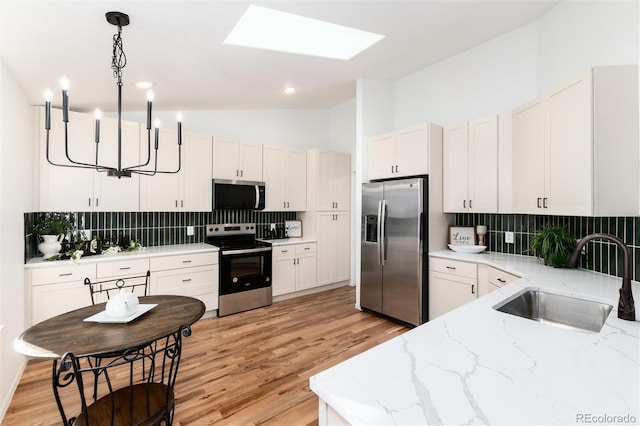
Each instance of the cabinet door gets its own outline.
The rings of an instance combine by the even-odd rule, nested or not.
[[[396,159],[398,167],[396,171],[398,176],[409,176],[427,174],[429,173],[429,166],[428,149],[429,143],[427,126],[419,126],[408,129],[398,131],[396,137]]]
[[[368,179],[379,179],[389,177],[394,177],[396,174],[395,170],[396,162],[396,136],[395,132],[385,134],[374,137],[369,140],[368,149]]]
[[[335,219],[336,213],[326,212],[322,212],[317,215],[317,282],[319,286],[329,284],[334,282],[335,270],[335,230]]]
[[[93,211],[139,211],[139,175],[134,173],[130,178],[119,178],[109,176],[105,173],[95,173],[94,178],[94,186],[93,190],[94,198]],[[102,118],[101,123],[101,131],[98,155],[98,160],[100,164],[114,167],[118,167],[118,145],[117,141],[118,127],[117,119],[109,118]],[[121,130],[121,168],[140,165],[140,125],[134,122],[122,121]],[[163,149],[169,150],[168,142]],[[177,156],[177,149],[174,154]]]
[[[158,173],[153,176],[140,176],[140,211],[176,211],[179,207],[180,185],[181,178],[178,174],[168,173]],[[160,128],[159,133],[159,148],[157,151],[157,169],[161,171],[173,171],[178,169],[177,129]],[[141,143],[141,157],[142,162],[146,161],[147,155],[148,136],[146,128],[141,130],[141,136],[145,142]],[[154,170],[156,151],[154,148],[154,142],[152,139],[151,144],[151,159],[149,164],[146,168],[150,170]]]
[[[498,128],[497,115],[485,118],[469,121],[469,207],[469,211],[477,213],[497,213],[498,207]]]
[[[260,144],[241,142],[239,145],[239,157],[240,179],[248,181],[263,181],[263,170],[262,145]]]
[[[317,193],[317,210],[324,211],[333,210],[335,204],[334,194],[335,190],[334,175],[334,155],[332,152],[324,151],[319,151],[317,161],[318,161],[317,168],[317,180],[318,184]]]
[[[475,280],[461,278],[431,271],[429,282],[429,319],[431,320],[476,299],[476,284]]]
[[[516,213],[542,214],[545,187],[544,112],[544,102],[541,97],[514,111],[513,118],[513,129],[514,133],[513,146],[513,199],[514,209]]]
[[[89,289],[84,284],[84,280],[76,281],[34,286],[32,288],[32,324],[35,324],[63,313],[83,307],[91,305],[91,299]]]
[[[211,198],[212,194],[211,188],[212,174],[212,142],[211,137],[203,135],[188,134],[184,134],[183,139],[183,165],[181,171],[182,179],[180,205],[181,210],[194,212],[197,211],[211,211],[212,206],[212,202]]]
[[[307,168],[306,151],[286,151],[286,166],[282,169],[286,171],[285,186],[286,184],[286,194],[287,210],[294,211],[302,211],[306,210],[307,189],[307,182],[306,178]]]
[[[443,210],[446,212],[463,212],[467,211],[469,207],[468,202],[469,197],[468,193],[469,177],[468,126],[466,122],[460,124],[443,128]]]
[[[351,178],[351,159],[349,154],[338,152],[334,154],[334,192],[335,210],[347,211],[350,210],[351,202],[350,196]]]
[[[96,172],[90,169],[85,169],[53,166],[46,161],[46,133],[44,129],[44,107],[38,108],[40,118],[38,130],[40,135],[39,200],[39,211],[84,211],[91,210],[93,206],[93,179]],[[69,154],[73,160],[92,163],[90,148],[94,147],[94,120],[87,114],[69,112],[68,134]],[[62,111],[58,109],[51,109],[51,126],[49,144],[49,157],[52,162],[59,164],[70,164],[65,155],[65,147],[64,124],[62,120]]]
[[[548,183],[546,187],[546,196],[548,200],[548,213],[557,215],[587,216],[592,214],[593,174],[593,151],[591,119],[591,77],[589,73],[556,90],[549,95],[548,106],[548,153],[547,157],[548,171]]]
[[[288,255],[290,256],[274,257],[272,261],[272,294],[275,296],[290,293],[296,290],[296,269],[294,264],[296,259],[294,255]],[[293,253],[293,248],[291,250]]]
[[[228,139],[216,138],[214,142],[213,165],[213,177],[220,179],[240,179],[239,154],[238,141]]]
[[[335,255],[334,282],[350,280],[350,222],[349,218],[350,216],[348,212],[339,212],[335,214],[336,218],[334,222],[334,251]]]
[[[301,290],[316,287],[317,282],[316,267],[317,265],[315,252],[314,254],[302,255],[297,255],[295,269],[296,290]]]
[[[288,165],[286,161],[287,156],[284,148],[269,146],[264,146],[263,151],[263,160],[264,166],[263,175],[266,188],[265,199],[265,211],[282,211],[286,209],[286,188],[288,184],[286,180],[286,170]]]

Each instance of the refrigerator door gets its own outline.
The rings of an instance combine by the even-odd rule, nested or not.
[[[383,197],[383,183],[372,183],[363,185],[362,194],[361,255],[361,273],[360,306],[378,312],[382,312],[382,276],[381,249],[381,229],[379,225],[379,217],[381,213]]]
[[[421,222],[423,218],[423,195],[424,183],[422,179],[409,179],[405,180],[385,182],[384,193],[384,198],[386,202],[385,233],[384,265],[383,278],[384,287],[383,292],[382,313],[389,316],[414,325],[421,325],[421,307],[423,270],[421,227]]]

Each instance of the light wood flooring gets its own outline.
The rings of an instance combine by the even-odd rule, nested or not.
[[[380,317],[355,310],[355,288],[346,286],[319,293],[278,302],[271,306],[225,317],[200,320],[192,326],[192,336],[183,339],[183,353],[176,386],[176,404],[174,425],[316,425],[318,421],[318,398],[309,388],[309,378],[327,368],[407,331],[406,327]],[[3,421],[1,425],[60,425],[61,421],[51,389],[51,361],[29,361]]]

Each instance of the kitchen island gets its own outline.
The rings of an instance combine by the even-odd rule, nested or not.
[[[429,254],[432,256],[487,264],[522,277],[516,281],[310,378],[310,387],[320,398],[320,424],[386,425],[393,424],[566,424],[605,423],[634,424],[640,421],[640,321],[631,322],[617,319],[617,301],[622,279],[583,270],[557,269],[545,266],[538,258],[494,253],[468,254],[441,251]],[[496,311],[493,307],[526,288],[543,289],[554,293],[609,303],[614,307],[599,334],[560,328]],[[636,300],[640,300],[640,285],[632,282]]]

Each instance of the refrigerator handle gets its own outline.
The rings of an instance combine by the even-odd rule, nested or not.
[[[378,264],[382,265],[382,254],[381,246],[382,234],[381,230],[382,224],[381,226],[382,214],[382,205],[383,201],[381,199],[378,203],[377,219],[376,230],[377,252],[377,256]]]
[[[380,202],[381,210],[379,217],[379,226],[380,234],[379,241],[381,265],[384,266],[386,259],[386,217],[387,211],[386,213],[387,205],[386,200],[383,200]]]

